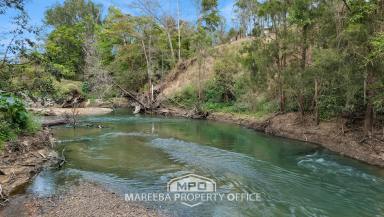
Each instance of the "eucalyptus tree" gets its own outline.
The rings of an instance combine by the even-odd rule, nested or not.
[[[310,59],[309,55],[308,50],[311,46],[313,49],[313,39],[314,35],[311,35],[311,31],[316,27],[318,23],[318,19],[322,12],[324,0],[294,0],[290,6],[289,11],[289,18],[290,22],[295,26],[300,33],[300,42],[301,56],[299,60],[300,62],[300,68],[298,71],[298,81],[302,81],[297,83],[297,95],[298,103],[301,115],[303,118],[305,109],[304,94],[303,95],[306,86],[305,82],[307,82],[306,68],[309,63]],[[319,114],[318,110],[319,104],[318,100],[319,90],[319,77],[315,75],[314,82],[314,103],[315,117],[315,121],[318,125],[319,121]]]
[[[237,20],[238,20],[240,24],[240,28],[239,30],[241,35],[254,34],[254,29],[262,25],[260,22],[261,21],[259,16],[258,15],[258,11],[260,4],[257,0],[236,0],[234,6],[235,4],[235,11],[237,16]]]
[[[341,37],[343,50],[356,65],[362,75],[364,83],[363,87],[365,113],[364,118],[364,124],[363,128],[366,136],[372,136],[374,123],[375,112],[374,108],[382,107],[383,100],[377,97],[382,96],[383,88],[383,74],[384,76],[382,57],[383,57],[383,53],[384,9],[384,1],[380,0],[365,1],[363,0],[357,0],[355,1],[343,1],[346,7],[345,14],[345,25]]]
[[[274,86],[277,86],[277,95],[279,96],[280,112],[285,112],[286,103],[287,81],[289,78],[288,74],[289,68],[289,64],[288,57],[293,55],[295,53],[293,32],[291,28],[289,28],[288,13],[290,5],[289,1],[281,0],[260,1],[260,2],[249,0],[242,0],[237,2],[236,6],[239,8],[237,11],[240,17],[244,16],[254,20],[254,25],[253,29],[258,28],[253,45],[250,46],[246,49],[253,54],[248,56],[245,62],[248,67],[250,68],[255,79],[266,82],[263,84],[257,81],[257,85],[262,88],[269,83],[268,80],[274,80]],[[253,5],[252,10],[244,8],[248,5]],[[246,13],[245,15],[240,13]]]
[[[177,62],[176,61],[176,57],[173,44],[172,35],[174,32],[176,27],[175,22],[169,22],[174,20],[170,13],[165,10],[161,5],[162,5],[159,0],[135,0],[137,1],[133,1],[130,5],[135,8],[138,8],[143,14],[145,16],[152,18],[154,22],[158,23],[157,24],[166,34],[171,55],[173,63]],[[178,37],[180,36],[180,32],[178,32]],[[180,41],[178,44],[179,44],[180,47]],[[178,28],[180,28],[179,25]]]
[[[167,47],[167,36],[159,25],[149,16],[134,16],[126,14],[115,8],[110,8],[102,29],[99,35],[99,48],[103,58],[102,60],[104,64],[114,75],[118,77],[117,82],[125,88],[129,90],[139,91],[146,82],[147,84],[146,91],[149,95],[149,99],[153,101],[153,89],[154,83],[161,75],[164,69],[164,65],[167,64],[166,69],[169,69],[174,65],[172,60],[166,62],[163,58],[164,51]]]
[[[209,33],[212,39],[212,44],[216,42],[217,45],[217,39],[215,34],[220,27],[223,23],[223,19],[219,14],[218,5],[218,1],[216,0],[201,0],[198,8],[199,12],[199,16],[197,22],[197,28],[203,27],[202,28]]]

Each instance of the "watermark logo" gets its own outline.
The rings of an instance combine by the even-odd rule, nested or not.
[[[125,194],[125,201],[163,202],[179,202],[184,205],[190,207],[194,207],[199,205],[205,202],[216,202],[220,201],[237,202],[257,202],[261,201],[261,197],[260,193],[222,193],[216,192],[216,182],[212,179],[194,174],[189,174],[178,177],[171,179],[167,184],[167,193],[131,193]]]
[[[168,192],[216,192],[216,182],[211,179],[201,176],[194,174],[190,174],[172,179],[168,182],[167,186]]]
[[[201,176],[194,174],[189,174],[183,176],[172,179],[167,183],[168,192],[172,193],[176,193],[175,195],[179,195],[178,193],[211,193],[216,192],[216,182],[211,179]],[[187,206],[193,207],[201,204],[203,202],[200,200],[200,197],[196,198],[195,195],[189,196],[193,194],[180,194],[179,198],[182,200],[182,196],[185,196],[185,198],[181,203]],[[190,200],[192,199],[198,199],[196,200]]]

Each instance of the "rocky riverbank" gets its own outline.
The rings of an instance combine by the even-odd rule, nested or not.
[[[48,129],[44,129],[33,135],[28,135],[20,136],[17,140],[6,143],[4,149],[0,154],[0,205],[5,205],[8,201],[8,196],[23,190],[26,184],[42,169],[46,166],[54,164],[58,159],[56,152],[53,149],[53,137]]]
[[[155,112],[160,115],[185,117],[190,118],[198,118],[217,121],[232,123],[272,135],[314,143],[318,144],[330,150],[345,156],[373,165],[384,167],[384,139],[379,137],[367,138],[363,136],[362,129],[349,128],[342,124],[335,121],[322,122],[318,125],[313,124],[309,117],[302,121],[297,113],[275,114],[261,118],[257,118],[252,116],[227,113],[211,113],[205,116],[194,115],[191,111],[178,108],[161,108]]]
[[[23,195],[16,198],[4,209],[0,212],[0,216],[15,217],[28,217],[32,216],[47,217],[72,217],[76,216],[89,217],[97,216],[110,217],[151,217],[166,216],[162,214],[135,203],[125,201],[123,196],[115,194],[101,186],[91,183],[81,182],[79,185],[73,186],[69,189],[61,194],[46,198],[39,198],[32,195]]]

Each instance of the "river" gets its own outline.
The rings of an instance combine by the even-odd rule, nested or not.
[[[68,127],[58,127],[53,129],[54,135],[58,140],[58,149],[64,151],[67,162],[63,169],[49,169],[41,172],[26,191],[41,196],[57,193],[80,180],[89,180],[105,186],[123,197],[125,193],[136,192],[166,192],[167,182],[171,179],[185,174],[192,173],[212,179],[216,182],[217,192],[230,193],[255,192],[262,196],[260,201],[215,201],[207,202],[195,207],[189,207],[177,202],[146,202],[146,206],[163,211],[172,216],[330,216],[341,217],[384,216],[384,170],[337,155],[312,144],[270,136],[234,125],[207,121],[145,116],[134,116],[121,112],[114,114],[99,116],[91,116],[82,118],[80,126],[75,129]]]

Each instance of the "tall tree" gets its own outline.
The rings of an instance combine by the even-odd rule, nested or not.
[[[218,5],[218,1],[216,0],[201,0],[201,9],[200,16],[198,20],[199,25],[212,34],[214,32],[218,29],[219,26],[221,21],[221,17],[219,15]]]
[[[89,78],[93,73],[91,69],[92,64],[90,59],[95,55],[95,51],[92,46],[95,42],[95,37],[96,26],[101,23],[101,6],[96,4],[91,1],[83,0],[66,0],[63,4],[54,6],[53,8],[47,10],[45,16],[45,22],[55,28],[49,35],[46,48],[47,54],[49,58],[54,64],[54,67],[63,77],[80,79],[84,80]]]
[[[305,73],[307,65],[309,64],[308,50],[313,44],[313,40],[310,40],[310,35],[311,31],[317,22],[318,17],[322,6],[322,1],[314,0],[295,0],[291,5],[289,13],[289,17],[292,23],[296,25],[301,32],[301,52],[300,65],[299,76],[301,77],[306,76],[302,74]],[[315,76],[314,83],[315,88],[314,93],[315,121],[318,125],[319,121],[318,103],[319,85],[319,78]],[[298,101],[300,112],[303,118],[305,109],[304,102],[304,96],[302,90],[297,90]],[[303,88],[302,84],[300,87]]]
[[[364,81],[365,111],[364,126],[363,128],[366,136],[372,137],[374,120],[374,105],[377,94],[377,87],[382,86],[380,78],[383,73],[382,69],[383,65],[380,56],[377,51],[380,46],[380,40],[384,27],[384,1],[380,0],[365,1],[363,0],[358,0],[354,1],[346,1],[345,4],[347,8],[346,13],[346,25],[342,35],[346,43],[344,49],[356,62],[360,67],[364,76]]]
[[[130,5],[132,6],[139,9],[144,15],[152,18],[157,24],[166,34],[171,55],[173,62],[175,63],[176,58],[174,50],[174,47],[172,39],[172,33],[175,29],[174,22],[169,22],[174,20],[171,15],[166,13],[164,9],[163,9],[159,0],[136,0]]]

